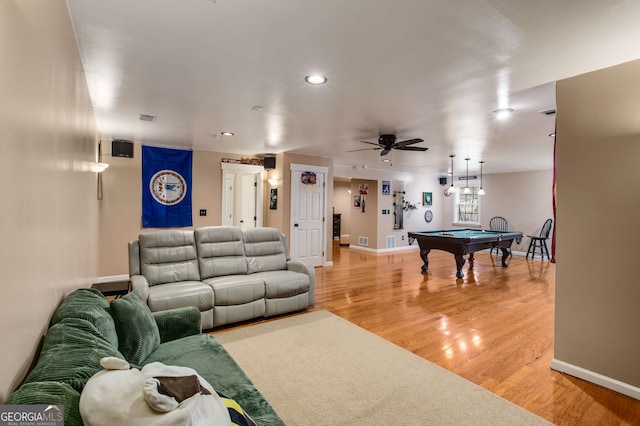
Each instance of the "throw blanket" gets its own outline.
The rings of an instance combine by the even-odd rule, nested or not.
[[[86,384],[80,398],[80,411],[84,424],[88,426],[127,426],[150,425],[164,426],[183,425],[232,425],[227,408],[212,387],[192,369],[186,367],[170,366],[157,362],[148,364],[140,370],[131,367],[123,360],[120,365],[113,358],[100,363],[106,368],[116,368],[111,370],[104,370],[94,375]]]

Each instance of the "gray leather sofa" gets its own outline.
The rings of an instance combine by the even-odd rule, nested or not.
[[[226,324],[302,310],[315,304],[315,271],[301,262],[290,260],[285,238],[278,229],[265,227],[246,230],[234,227],[216,226],[199,228],[192,230],[163,230],[141,234],[138,240],[129,242],[129,269],[133,291],[137,290],[153,312],[189,306],[196,307],[201,313],[203,330]]]

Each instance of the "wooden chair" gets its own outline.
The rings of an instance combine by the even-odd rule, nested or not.
[[[547,219],[541,229],[539,236],[527,236],[530,238],[530,242],[526,257],[528,259],[530,252],[534,260],[536,248],[540,247],[541,257],[543,261],[545,252],[549,261],[550,257],[546,242],[548,240],[551,229],[553,223],[553,219]]]
[[[497,216],[492,218],[491,218],[489,222],[489,229],[495,231],[509,231],[508,222],[504,217]],[[490,254],[492,254],[493,250],[495,249],[498,255],[499,251],[497,247],[495,248],[491,248],[490,250]]]

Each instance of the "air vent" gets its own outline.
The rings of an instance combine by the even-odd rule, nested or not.
[[[155,120],[156,116],[144,114],[139,114],[139,117],[140,121],[152,122]]]
[[[396,240],[395,235],[391,235],[386,237],[386,248],[395,248],[396,246]]]
[[[548,109],[539,111],[540,113],[549,116],[554,115],[556,114],[556,110],[555,108],[552,108]]]
[[[359,236],[359,240],[358,238],[359,244],[361,246],[368,246],[368,237],[364,236]]]

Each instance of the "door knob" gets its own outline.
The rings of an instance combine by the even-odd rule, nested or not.
[[[298,227],[300,225],[296,223],[295,225],[294,223],[294,227]]]

